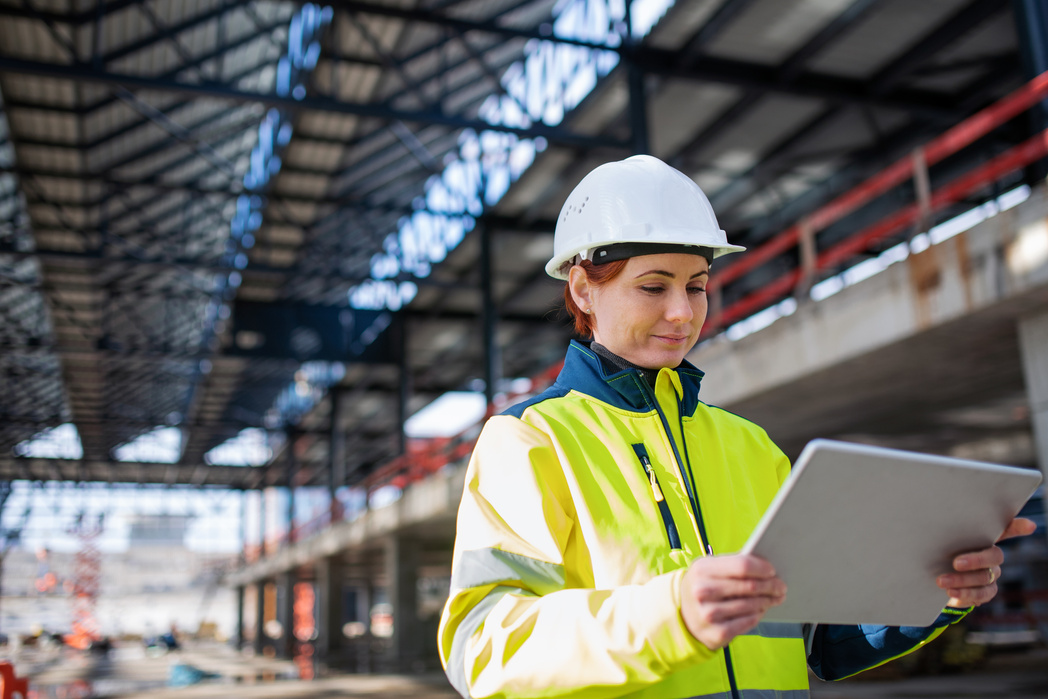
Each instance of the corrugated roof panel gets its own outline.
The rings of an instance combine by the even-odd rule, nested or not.
[[[35,186],[43,188],[45,192],[59,199],[78,199],[82,197],[86,187],[82,181],[70,179],[50,177],[38,175],[33,175],[33,181]]]
[[[746,114],[735,121],[704,153],[702,160],[709,162],[717,162],[730,172],[738,171],[736,164],[756,159],[823,109],[824,105],[816,101],[773,95],[765,98]]]
[[[34,0],[32,6],[40,11],[53,12],[65,12],[69,7],[70,0]],[[12,0],[11,4],[17,6],[21,4],[16,0]]]
[[[696,84],[690,81],[667,80],[659,91],[649,101],[649,112],[659,115],[659,128],[651,132],[650,139],[653,154],[662,157],[670,156],[696,136],[726,108],[738,99],[740,91],[736,88],[713,84]]]
[[[175,105],[185,102],[172,93],[151,91],[139,91],[129,96],[122,93],[108,96],[104,102],[96,103],[84,117],[83,126],[87,142],[93,144],[101,138],[107,144],[116,143],[126,135],[144,127],[156,130],[159,135],[168,133],[152,122],[152,112],[175,112]]]
[[[309,139],[311,135],[316,138],[337,139],[348,139],[355,131],[360,119],[355,116],[344,116],[331,113],[313,112],[307,112],[302,114],[297,123],[297,129],[293,140]]]
[[[236,161],[240,159],[245,151],[250,150],[257,139],[257,135],[249,131],[245,131],[238,135],[215,145],[204,145],[194,139],[182,140],[154,156],[140,158],[119,169],[123,177],[159,173],[166,182],[188,182],[208,170],[213,170],[227,180],[232,176],[242,177],[244,167],[236,168]]]
[[[748,8],[722,31],[705,47],[705,51],[712,55],[767,64],[778,64],[801,47],[822,28],[851,4],[854,0],[761,0]]]
[[[49,227],[45,221],[41,221],[41,225],[34,227],[34,233],[38,247],[46,249],[75,252],[85,252],[87,247],[82,236],[71,232]],[[49,281],[55,281],[48,275]]]
[[[300,246],[304,241],[304,231],[299,227],[290,225],[268,224],[263,227],[262,239],[266,244],[274,246]]]
[[[3,82],[3,93],[9,101],[18,101],[58,107],[72,107],[77,105],[75,83],[64,80],[33,76],[6,75]]]
[[[81,118],[81,126],[85,140],[89,143],[93,143],[99,139],[105,138],[124,127],[142,119],[140,115],[125,103],[119,100],[115,100],[103,105],[99,104]]]
[[[154,10],[159,21],[166,26],[176,25],[205,13],[210,10],[220,6],[222,0],[182,0],[182,2],[161,4]]]
[[[274,189],[275,194],[311,196],[326,189],[329,180],[328,176],[299,173],[282,172]]]
[[[258,70],[238,80],[236,85],[237,89],[248,92],[254,92],[266,94],[270,94],[274,91],[276,71],[276,61],[264,65]]]
[[[348,101],[355,101],[367,99],[371,97],[383,76],[382,72],[379,68],[371,66],[354,66],[351,70],[344,70],[344,76],[340,81],[335,95],[340,99]]]
[[[191,137],[184,139],[176,139],[161,125],[148,121],[132,131],[107,143],[104,149],[95,149],[96,162],[107,167],[131,158],[149,148],[164,147],[154,155],[136,159],[126,167],[139,172],[149,172],[175,160],[185,158],[187,153],[204,147],[223,149],[232,141],[237,149],[242,148],[249,129],[245,129],[238,135],[224,133],[223,127],[232,124],[253,123],[251,109],[224,109],[220,103],[198,101],[170,113],[167,118],[181,129],[191,132]]]
[[[82,172],[81,161],[81,153],[75,149],[24,145],[18,148],[18,160],[20,166],[31,169],[52,170],[67,172]]]
[[[140,9],[134,6],[130,6],[116,12],[108,13],[103,21],[100,34],[100,48],[104,56],[155,34],[155,29]]]
[[[259,33],[252,23],[236,35],[230,32],[228,42],[233,43],[246,36],[256,36],[255,40],[249,41],[233,49],[225,51],[221,59],[222,70],[221,81],[227,83],[232,81],[235,76],[239,76],[246,70],[252,69],[264,62],[276,62],[281,56],[282,48],[286,43],[286,39],[278,37],[283,31],[276,33],[272,36]]]
[[[78,100],[80,104],[90,107],[112,97],[115,88],[109,85],[86,82],[78,83]]]
[[[478,79],[467,83],[453,94],[445,98],[442,102],[442,106],[449,114],[460,114],[467,118],[476,118],[479,108],[495,88],[486,80],[478,76]]]
[[[282,217],[289,217],[294,221],[312,221],[317,218],[323,216],[329,211],[330,207],[326,206],[321,207],[311,203],[299,200],[300,201],[281,201],[278,209],[268,221],[264,218],[263,229],[271,224],[275,226]],[[276,216],[277,222],[272,221]]]
[[[320,144],[313,142],[292,140],[285,154],[284,161],[285,165],[311,169],[324,170],[331,172],[335,171],[341,159],[342,151],[341,147],[329,144]]]
[[[9,113],[8,118],[20,138],[43,140],[48,140],[56,144],[76,144],[77,120],[75,116],[67,113],[25,109],[19,108]]]
[[[180,206],[179,211],[180,216],[197,198],[186,192],[178,191],[165,193],[161,196],[156,196],[156,190],[148,189],[152,194],[139,209],[137,215],[111,225],[119,232],[125,231],[134,233],[136,226],[135,219],[139,220],[156,218],[160,214],[166,214],[171,206]],[[162,223],[169,221],[172,217],[161,218]]]
[[[70,63],[73,57],[63,44],[57,43],[56,39],[44,24],[38,21],[6,16],[0,24],[0,43],[4,48],[5,55],[29,60],[42,61],[50,63]],[[55,31],[65,43],[72,44],[73,38],[64,25],[55,25]]]
[[[965,5],[965,0],[942,0],[919,2],[908,0],[884,0],[874,7],[863,22],[843,34],[839,40],[811,60],[807,66],[812,70],[829,74],[862,79],[870,78],[892,60],[904,52],[939,23]]]
[[[560,0],[538,0],[528,3],[521,3],[516,0],[466,0],[452,4],[446,11],[448,15],[459,19],[480,20],[491,18],[496,18],[499,24],[510,26],[522,26],[530,28],[535,24],[545,21],[552,16],[552,9]]]
[[[1007,13],[1002,13],[986,23],[980,25],[957,41],[936,54],[934,64],[943,68],[942,72],[937,72],[933,69],[917,73],[906,81],[907,85],[918,89],[939,90],[955,93],[959,91],[973,78],[982,74],[985,69],[985,64],[971,65],[971,57],[997,58],[1011,54],[1018,43],[1014,17]],[[953,63],[968,65],[969,69],[950,70],[949,66]]]
[[[707,21],[712,14],[722,5],[732,0],[691,0],[687,2],[676,2],[663,20],[656,24],[649,36],[645,39],[645,43],[664,49],[671,50],[681,48]]]
[[[149,76],[161,74],[183,64],[183,60],[176,51],[174,46],[167,41],[159,41],[144,49],[110,62],[109,67],[112,72],[119,73]]]

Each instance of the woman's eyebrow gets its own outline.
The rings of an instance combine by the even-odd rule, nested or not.
[[[666,277],[674,280],[677,276],[671,272],[663,270],[659,270],[650,270],[639,274],[635,276],[635,280],[648,275],[657,275]],[[709,275],[709,270],[703,270],[692,275],[689,279],[693,279],[705,275]]]

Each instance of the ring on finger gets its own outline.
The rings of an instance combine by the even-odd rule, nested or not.
[[[994,583],[996,579],[996,575],[994,569],[990,568],[988,571],[990,575],[990,579],[988,584],[992,584]]]

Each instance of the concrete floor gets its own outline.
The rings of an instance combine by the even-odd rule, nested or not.
[[[90,697],[122,697],[129,699],[248,699],[309,697],[315,699],[410,697],[421,699],[454,699],[458,696],[440,673],[416,676],[374,675],[343,675],[306,681],[289,678],[298,676],[294,665],[287,661],[242,655],[223,644],[204,644],[162,655],[151,654],[139,647],[116,648],[107,655],[81,653],[62,648],[22,649],[14,659],[17,674],[30,678],[30,687],[39,699],[86,699]],[[907,678],[887,667],[845,682],[832,683],[812,682],[812,699],[960,699],[973,698],[1048,699],[1048,646],[1018,652],[993,654],[976,668],[950,674]],[[172,668],[180,663],[222,675],[188,687],[167,687]]]

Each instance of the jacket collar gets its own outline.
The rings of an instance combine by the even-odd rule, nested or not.
[[[656,409],[653,403],[654,392],[648,386],[641,372],[636,369],[621,370],[606,363],[590,349],[589,343],[572,340],[569,346],[564,364],[556,383],[561,389],[576,390],[617,407],[633,411],[648,411]],[[677,369],[661,369],[660,376],[665,373],[676,374],[683,393],[681,400],[681,414],[693,415],[699,401],[699,389],[704,373],[685,360]]]

